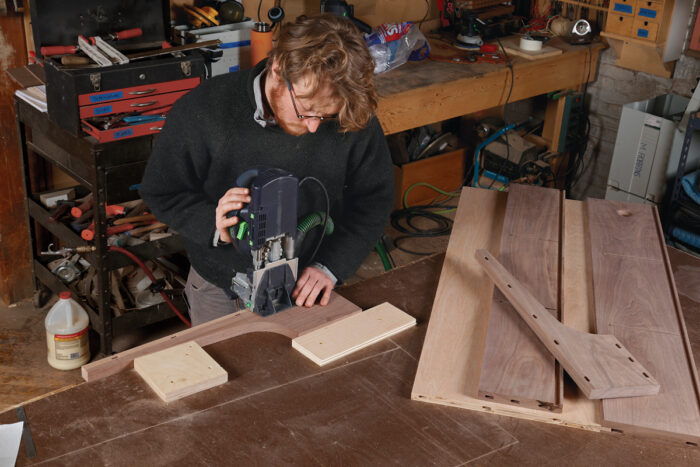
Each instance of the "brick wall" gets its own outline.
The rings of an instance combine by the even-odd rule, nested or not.
[[[663,94],[672,93],[690,97],[700,75],[700,60],[683,55],[678,61],[672,79],[667,79],[614,66],[615,56],[611,48],[601,53],[597,79],[588,86],[587,99],[591,126],[588,146],[585,158],[585,168],[581,177],[570,193],[574,199],[585,199],[586,197],[603,198],[605,193],[609,169],[613,153],[622,106],[627,103],[644,100]]]

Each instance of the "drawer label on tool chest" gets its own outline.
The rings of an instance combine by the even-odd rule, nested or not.
[[[97,107],[93,109],[93,114],[96,115],[100,115],[110,113],[112,112],[112,106],[110,105],[106,105],[108,106],[103,106]]]
[[[113,134],[114,139],[118,139],[133,135],[134,133],[133,129],[127,128],[129,129],[125,129],[117,131]]]
[[[615,2],[613,10],[615,11],[625,13],[633,13],[633,9],[632,5],[619,3]]]
[[[93,95],[90,96],[90,102],[97,103],[111,100],[120,99],[124,97],[123,91],[117,91],[113,92],[105,93]]]

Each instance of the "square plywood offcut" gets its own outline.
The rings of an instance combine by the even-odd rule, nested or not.
[[[227,382],[228,376],[226,371],[193,340],[170,348],[134,359],[134,368],[156,393],[167,403],[195,393]]]
[[[416,324],[415,318],[407,314],[389,303],[384,303],[365,311],[352,315],[298,337],[292,340],[293,347],[320,366],[325,365],[340,358],[393,335]]]

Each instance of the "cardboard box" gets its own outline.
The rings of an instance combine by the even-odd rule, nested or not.
[[[413,185],[420,182],[428,183],[444,191],[454,191],[460,188],[464,182],[465,160],[465,148],[441,154],[422,160],[407,163],[400,166],[394,166],[395,188],[395,200],[394,209],[402,209],[404,193]],[[408,206],[428,203],[441,194],[426,186],[418,186],[410,190],[407,199]]]

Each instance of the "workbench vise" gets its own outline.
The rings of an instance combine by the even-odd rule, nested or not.
[[[239,218],[238,224],[230,229],[234,244],[241,252],[250,252],[252,259],[253,267],[244,272],[237,272],[233,278],[231,289],[245,304],[252,311],[262,316],[267,316],[284,310],[293,306],[291,295],[296,283],[298,264],[298,259],[295,255],[295,238],[297,230],[297,208],[299,181],[295,176],[281,169],[252,169],[242,174],[236,182],[236,186],[249,187],[251,202],[243,208],[228,214]]]

